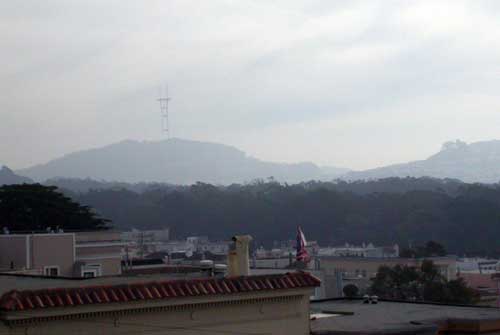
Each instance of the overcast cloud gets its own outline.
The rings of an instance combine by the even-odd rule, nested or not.
[[[458,138],[468,141],[500,139],[500,4],[495,1],[290,1],[187,1],[103,1],[0,1],[0,162],[17,169],[46,161],[72,151],[105,145],[125,139],[154,140],[162,138],[157,100],[159,86],[168,82],[172,99],[171,122],[174,137],[219,142],[235,146],[258,158],[274,161],[305,161],[360,169],[424,158],[438,150],[444,141]]]

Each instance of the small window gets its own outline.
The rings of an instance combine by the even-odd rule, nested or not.
[[[101,264],[86,264],[81,266],[81,276],[84,278],[91,278],[98,277],[102,275],[102,268]]]
[[[96,271],[94,270],[90,270],[92,271],[84,271],[83,273],[83,277],[86,278],[92,278],[96,277]]]
[[[47,276],[56,277],[54,276],[59,276],[59,266],[48,266],[44,267],[44,274]]]

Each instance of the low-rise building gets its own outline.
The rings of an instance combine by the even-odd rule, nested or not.
[[[481,304],[488,305],[496,305],[499,298],[499,288],[497,283],[494,278],[494,274],[488,273],[461,272],[460,272],[458,275],[458,277],[463,279],[468,287],[474,289],[479,296]]]
[[[74,275],[84,277],[93,277],[117,275],[121,273],[121,264],[122,256],[121,252],[124,245],[119,232],[97,232],[75,233],[75,254]]]
[[[315,287],[319,286],[320,280],[307,272],[292,272],[254,276],[249,274],[248,244],[252,237],[246,236],[235,236],[233,245],[228,256],[228,276],[190,279],[164,279],[148,281],[142,277],[131,282],[121,277],[102,278],[107,284],[95,285],[72,285],[66,280],[62,286],[49,286],[46,282],[43,288],[22,289],[18,283],[12,282],[16,288],[4,293],[0,299],[0,333],[49,335],[66,334],[130,334],[139,333],[198,334],[203,333],[307,335],[310,331],[310,298]],[[100,281],[101,277],[86,280]]]
[[[112,231],[101,231],[97,232],[78,232],[70,233],[66,232],[22,234],[6,234],[0,235],[0,271],[39,275],[73,277],[92,277],[117,275],[121,273],[121,250],[123,245],[120,239],[120,234]]]
[[[173,334],[193,334],[208,333],[309,335],[309,298],[313,288],[319,284],[319,280],[307,273],[299,273],[279,275],[251,276],[216,279],[172,280],[121,285],[63,288],[56,287],[48,289],[23,291],[15,290],[4,294],[0,299],[1,318],[0,331],[4,333],[29,334],[35,331],[38,335],[77,334],[124,334],[158,332]]]
[[[153,242],[164,242],[169,241],[170,237],[170,232],[168,228],[158,230],[141,230],[133,229],[130,231],[126,231],[121,233],[121,239],[126,242],[138,242],[136,243],[142,242],[146,243]]]
[[[327,256],[350,257],[369,257],[384,258],[399,257],[399,247],[397,244],[390,246],[375,246],[371,243],[359,245],[352,245],[347,243],[343,246],[329,247],[323,248],[319,248],[317,255],[320,256]]]
[[[458,273],[470,273],[491,274],[500,272],[500,261],[496,259],[476,258],[459,258],[457,261],[457,269]]]
[[[167,255],[178,254],[176,255],[182,254],[186,257],[190,257],[194,254],[228,255],[230,241],[211,241],[205,236],[193,236],[183,240],[163,240],[141,237],[141,232],[146,236],[154,236],[148,231],[140,232],[135,230],[134,233],[127,233],[125,241],[126,245],[123,251],[123,259],[146,258],[152,254],[163,253]],[[122,237],[125,236],[122,232]]]

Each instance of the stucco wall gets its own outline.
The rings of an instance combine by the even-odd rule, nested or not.
[[[93,232],[80,232],[76,233],[76,242],[79,243],[87,243],[111,241],[121,241],[121,234],[120,232],[108,231],[95,231]]]
[[[27,258],[26,253],[26,235],[0,235],[0,269],[10,269],[11,261],[15,269],[21,269],[26,267]]]
[[[121,258],[99,258],[94,259],[87,259],[84,261],[78,261],[75,263],[74,276],[79,277],[82,275],[81,270],[83,265],[97,265],[97,264],[101,266],[101,276],[114,276],[122,274],[121,267]]]
[[[74,256],[74,234],[48,234],[46,235],[31,235],[31,242],[32,268],[38,268],[42,269],[46,266],[56,265],[59,266],[59,275],[64,276],[72,276],[73,272]]]
[[[108,315],[83,319],[61,320],[47,321],[34,324],[18,325],[9,328],[1,324],[0,333],[29,335],[34,334],[39,335],[78,334],[82,335],[115,334],[147,334],[151,333],[179,335],[212,334],[240,334],[309,335],[309,297],[311,290],[301,290],[302,297],[281,297],[269,298],[273,293],[268,294],[266,300],[250,300],[242,301],[234,300],[230,302],[218,301],[220,296],[201,304],[195,300],[183,299],[183,304],[170,309],[158,310],[153,309]],[[136,304],[138,308],[152,305]],[[260,293],[261,298],[266,296]],[[251,298],[247,294],[246,299]]]
[[[85,257],[99,255],[112,255],[112,254],[120,256],[122,247],[118,245],[119,246],[109,245],[110,246],[105,245],[85,246],[86,247],[78,246],[77,244],[76,251],[76,256],[77,258],[81,257]]]

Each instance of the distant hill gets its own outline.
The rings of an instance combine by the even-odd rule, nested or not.
[[[418,177],[427,176],[437,178],[448,178],[457,179],[466,182],[496,183],[500,181],[500,140],[487,141],[468,144],[458,140],[453,142],[448,142],[443,145],[441,151],[424,160],[416,161],[403,164],[399,164],[362,171],[352,171],[341,177],[344,179],[350,180],[369,179],[377,179],[391,177]]]
[[[60,177],[65,178],[89,178],[99,180],[127,182],[129,183],[152,182],[179,184],[191,184],[199,181],[218,184],[225,184],[247,182],[256,179],[265,179],[272,177],[278,181],[285,181],[291,183],[314,179],[332,179],[347,171],[342,169],[329,168],[325,171],[311,163],[286,164],[262,161],[248,156],[242,151],[226,145],[178,139],[171,139],[157,142],[142,142],[129,140],[99,148],[72,153],[51,161],[46,164],[38,165],[17,172],[39,181]]]
[[[0,186],[3,185],[19,184],[28,183],[33,183],[33,180],[30,179],[16,174],[10,169],[6,166],[2,166],[4,167],[0,167]]]

